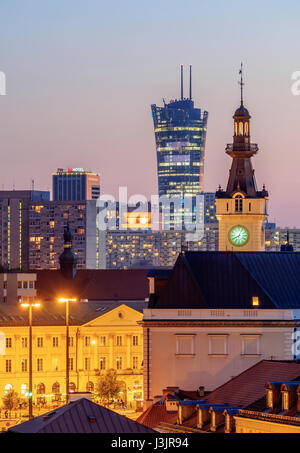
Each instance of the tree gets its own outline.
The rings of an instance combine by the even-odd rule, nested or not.
[[[13,390],[9,390],[5,395],[2,399],[4,409],[9,411],[9,415],[11,418],[11,411],[18,408],[19,406],[19,398],[18,393]]]
[[[108,403],[113,402],[118,397],[121,390],[122,384],[117,378],[117,374],[115,370],[111,369],[106,372],[106,374],[100,374],[96,387],[96,391],[100,399]]]

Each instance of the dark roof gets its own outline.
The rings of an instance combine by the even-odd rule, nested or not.
[[[230,406],[240,406],[245,409],[253,405],[260,399],[264,407],[260,407],[262,411],[265,406],[265,388],[266,382],[275,381],[279,381],[283,382],[290,381],[298,381],[300,374],[300,364],[292,361],[273,361],[263,360],[246,370],[234,378],[217,388],[205,397],[206,403],[213,404],[226,404]]]
[[[247,117],[251,118],[251,117],[247,108],[244,107],[244,105],[242,105],[235,111],[234,116],[235,117],[239,117],[243,118]]]
[[[130,302],[121,301],[117,302],[109,301],[104,302],[86,302],[70,303],[69,324],[72,325],[81,325],[99,317],[123,304],[141,313],[142,313],[144,308],[147,308],[147,303],[142,301]],[[33,310],[33,325],[46,326],[65,325],[65,304],[61,304],[57,302],[49,302],[41,303],[41,307]],[[0,326],[28,326],[28,310],[25,310],[18,305],[0,304]]]
[[[59,270],[41,270],[37,271],[37,280],[36,284],[37,292],[37,297],[43,300],[49,300],[56,299],[62,295],[67,294],[78,299],[84,299],[101,301],[114,300],[114,301],[123,300],[144,300],[148,297],[149,293],[147,274],[148,269],[136,269],[134,270],[77,270],[76,276],[74,280],[66,280]]]
[[[163,291],[155,300],[155,308],[252,308],[252,296],[258,296],[260,303],[259,308],[269,309],[273,308],[282,309],[300,308],[300,253],[260,252],[183,252],[178,258]]]
[[[126,417],[92,402],[84,397],[69,404],[34,419],[12,427],[7,431],[17,433],[117,433],[154,433],[154,431],[136,422],[131,420]]]

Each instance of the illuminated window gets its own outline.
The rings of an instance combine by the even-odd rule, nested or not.
[[[122,368],[122,357],[117,357],[116,360],[116,366],[117,370],[121,370]]]
[[[253,297],[252,298],[252,306],[259,306],[259,297],[255,296]]]
[[[38,358],[37,361],[37,371],[43,371],[43,358]]]
[[[21,371],[23,372],[27,372],[27,359],[22,359],[21,362]]]
[[[133,359],[133,369],[137,369],[138,367],[138,357],[134,356]]]
[[[106,368],[106,361],[105,357],[100,357],[100,370],[105,370]]]
[[[6,360],[6,373],[10,373],[12,370],[12,362],[9,358],[9,360]]]

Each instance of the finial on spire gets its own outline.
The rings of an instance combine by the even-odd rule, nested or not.
[[[243,78],[243,64],[241,61],[241,67],[239,73],[241,75],[241,79],[239,83],[241,88],[241,106],[243,106],[243,89],[244,85]]]

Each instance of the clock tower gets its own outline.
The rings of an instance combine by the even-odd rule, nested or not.
[[[251,143],[250,136],[250,121],[251,117],[243,102],[243,74],[241,65],[240,75],[241,73],[241,105],[236,111],[233,117],[234,121],[234,130],[233,143],[226,146],[226,153],[233,159],[226,191],[220,188],[216,193],[216,216],[219,222],[219,251],[265,251],[265,225],[267,218],[267,205],[268,193],[263,186],[263,191],[258,191],[251,159],[258,151],[258,145]]]

